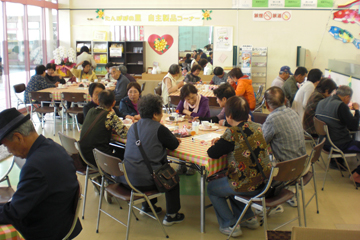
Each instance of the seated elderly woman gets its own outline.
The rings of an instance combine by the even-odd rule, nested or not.
[[[181,75],[179,68],[179,65],[175,64],[172,64],[169,68],[168,73],[169,74],[165,75],[162,81],[161,89],[162,91],[161,96],[163,100],[164,105],[168,105],[169,103],[169,94],[170,94],[176,91],[184,85],[184,83],[185,82],[181,81],[178,83],[176,83],[177,80]]]
[[[95,108],[99,106],[99,93],[104,90],[105,90],[105,86],[101,83],[91,83],[88,89],[89,94],[92,100],[85,105],[84,105],[83,109],[83,113],[84,117],[85,118],[87,114],[90,109]],[[113,107],[113,109],[115,113],[118,117],[122,117],[122,115],[117,107]]]
[[[124,98],[120,101],[120,105],[119,110],[124,117],[133,120],[131,121],[138,120],[141,118],[139,114],[138,107],[138,102],[140,98],[141,92],[141,85],[136,82],[130,82],[127,86],[127,94],[128,96]]]
[[[62,76],[56,73],[56,65],[52,63],[48,63],[46,66],[46,73],[45,78],[48,83],[52,83],[53,84],[57,82],[62,83],[60,84],[64,84],[66,83]]]
[[[167,149],[174,150],[179,146],[179,140],[171,133],[169,129],[164,126],[160,123],[163,115],[162,108],[163,103],[161,97],[157,95],[148,94],[148,95],[143,96],[139,102],[138,108],[141,118],[137,123],[131,126],[128,133],[124,159],[123,161],[126,167],[127,173],[131,184],[141,191],[147,191],[156,189],[155,183],[143,158],[138,146],[136,144],[137,139],[135,135],[134,127],[138,127],[138,134],[143,148],[147,156],[154,171],[160,168],[163,164],[167,162]],[[179,184],[165,194],[166,202],[166,214],[162,224],[167,225],[172,225],[183,221],[185,216],[181,213],[177,213],[180,209],[180,190]],[[158,214],[162,211],[161,207],[157,207],[153,204],[157,203],[157,198],[151,200],[155,210]],[[147,202],[144,202],[142,208],[143,211],[151,213],[151,210]],[[123,176],[116,178],[116,181],[122,183],[126,186],[126,181]]]
[[[127,134],[127,129],[126,127],[114,112],[113,108],[115,105],[115,97],[113,91],[104,90],[99,93],[99,106],[95,108],[91,108],[88,112],[84,121],[82,129],[80,136],[80,146],[81,150],[87,161],[96,166],[96,163],[93,154],[93,149],[96,148],[105,153],[111,155],[113,152],[113,148],[109,145],[111,138],[112,133],[116,133],[123,138],[126,138]],[[93,125],[94,120],[97,122]],[[116,157],[122,157],[121,155]]]
[[[205,117],[210,118],[209,102],[208,98],[205,97],[199,94],[198,95],[198,91],[194,85],[190,84],[186,84],[181,88],[180,93],[180,97],[181,99],[176,109],[177,112],[181,114],[187,115],[193,117]]]
[[[83,79],[85,79],[91,82],[94,82],[95,79],[97,79],[97,77],[95,73],[95,71],[91,70],[91,63],[87,61],[83,61],[73,67],[73,69],[71,69],[71,73],[77,78],[79,78],[80,82]],[[81,65],[83,69],[81,70],[79,69],[75,69],[80,65]]]
[[[337,87],[336,83],[333,80],[329,78],[322,78],[319,83],[316,87],[314,91],[310,96],[306,105],[303,118],[303,129],[314,137],[318,137],[318,136],[316,132],[313,119],[315,115],[315,111],[317,106],[320,101],[330,96],[331,96],[332,93]]]
[[[228,164],[225,176],[209,182],[207,189],[208,195],[214,207],[215,211],[220,227],[220,232],[228,236],[235,227],[232,237],[243,235],[240,226],[235,226],[236,222],[246,205],[234,199],[234,195],[241,194],[239,195],[253,196],[261,192],[264,185],[264,179],[262,174],[255,161],[259,161],[267,178],[270,174],[271,166],[268,154],[271,147],[267,145],[261,130],[261,125],[248,121],[248,115],[250,110],[247,102],[244,97],[233,96],[226,101],[225,108],[225,113],[227,121],[232,127],[227,129],[221,138],[215,139],[212,142],[213,146],[208,149],[208,156],[215,159],[227,154],[227,160]],[[259,223],[250,208],[245,214],[244,219],[248,219],[240,225],[253,229],[259,227]],[[246,137],[249,141],[256,158],[254,159],[243,137]],[[231,210],[227,202],[227,197],[231,205]]]
[[[200,65],[197,64],[195,65],[191,68],[191,72],[186,75],[184,79],[184,82],[189,83],[197,83],[201,81],[201,78],[199,77],[198,76],[200,72],[202,69]]]

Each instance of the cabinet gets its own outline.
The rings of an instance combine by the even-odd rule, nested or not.
[[[76,41],[76,47],[77,57],[80,53],[81,46],[88,46],[92,55],[93,55],[94,59],[97,64],[97,68],[95,70],[96,74],[100,75],[104,75],[107,73],[105,67],[106,63],[111,62],[117,65],[124,65],[127,67],[128,73],[137,76],[141,76],[141,74],[145,72],[145,41]]]

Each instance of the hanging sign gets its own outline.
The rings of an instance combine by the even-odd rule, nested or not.
[[[268,10],[264,11],[253,11],[253,21],[290,21],[292,16],[292,15],[291,11],[273,11]]]
[[[201,10],[186,11],[180,10],[159,10],[153,11],[147,10],[135,11],[131,11],[123,10],[125,11],[106,10],[104,13],[104,21],[103,19],[105,25],[113,25],[142,26],[157,25],[155,26],[163,25],[186,26],[198,26],[203,25],[203,11]],[[210,14],[209,12],[206,16],[209,18]]]

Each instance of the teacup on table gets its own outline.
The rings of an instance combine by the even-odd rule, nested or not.
[[[201,124],[202,122],[202,127],[205,129],[210,129],[211,127],[211,125],[209,121],[202,121]]]

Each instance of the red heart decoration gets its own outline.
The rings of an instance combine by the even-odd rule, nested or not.
[[[156,34],[149,35],[148,42],[150,46],[156,53],[160,55],[164,54],[167,50],[169,50],[172,45],[174,41],[172,36],[167,34],[160,37],[160,36]],[[159,42],[163,40],[161,39],[164,39],[166,43],[166,44],[161,47],[159,48],[161,49],[156,49],[155,44],[155,43],[158,39]]]

